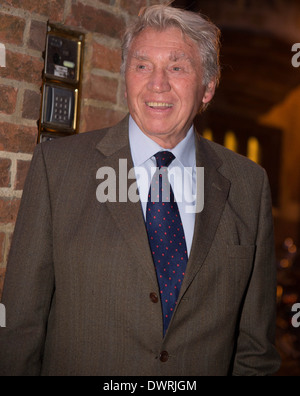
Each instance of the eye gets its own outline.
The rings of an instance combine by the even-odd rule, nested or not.
[[[178,72],[182,70],[181,67],[177,66],[174,66],[173,69],[173,71]]]
[[[148,64],[143,63],[139,63],[138,65],[137,63],[136,69],[137,71],[141,71],[141,72],[145,71],[149,71],[150,69],[150,65]]]

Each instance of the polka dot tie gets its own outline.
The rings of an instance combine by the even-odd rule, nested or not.
[[[184,232],[178,206],[174,199],[174,194],[168,179],[168,167],[176,157],[171,152],[163,151],[155,155],[158,169],[153,177],[150,188],[147,207],[146,226],[159,286],[163,314],[164,336],[167,330],[177,303],[188,260],[187,249]]]

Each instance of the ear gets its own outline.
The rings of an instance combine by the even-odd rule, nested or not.
[[[212,80],[208,85],[205,92],[204,96],[202,100],[203,104],[208,104],[213,98],[215,93],[216,87],[216,81],[214,80]]]

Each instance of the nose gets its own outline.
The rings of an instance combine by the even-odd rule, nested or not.
[[[158,93],[162,93],[171,91],[171,87],[168,76],[165,70],[161,69],[154,69],[150,76],[148,84],[148,89],[153,92]]]

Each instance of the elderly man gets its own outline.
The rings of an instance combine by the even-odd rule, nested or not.
[[[166,6],[154,6],[145,9],[126,33],[123,45],[123,68],[126,84],[126,94],[130,115],[114,127],[42,144],[36,148],[24,193],[11,250],[2,302],[7,311],[7,327],[0,330],[0,373],[11,375],[191,376],[212,375],[271,375],[279,368],[279,361],[274,345],[276,274],[274,264],[274,248],[270,193],[266,172],[250,161],[200,137],[194,130],[193,121],[197,113],[205,108],[213,97],[219,78],[219,30],[200,15]],[[130,191],[137,191],[137,199],[130,199],[124,188],[131,178]],[[112,188],[111,179],[116,182],[115,194],[106,193]],[[204,198],[204,206],[196,204]]]

